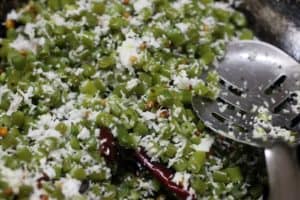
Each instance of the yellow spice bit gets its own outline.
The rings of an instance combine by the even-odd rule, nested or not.
[[[164,118],[168,118],[170,116],[170,112],[167,110],[163,110],[159,113],[159,117]]]
[[[136,56],[132,56],[129,58],[131,63],[134,64],[138,61],[138,58]]]
[[[148,110],[152,109],[153,108],[154,108],[156,103],[153,101],[149,101],[145,104],[145,108]]]
[[[38,10],[37,12],[37,8],[34,3],[30,2],[29,5],[28,4],[25,8],[25,11],[27,11],[33,14],[37,14]]]
[[[20,53],[20,54],[25,57],[28,55],[28,51],[24,50],[22,50],[18,52]]]
[[[202,133],[198,130],[197,130],[193,133],[197,136],[200,136]]]
[[[105,99],[100,99],[99,103],[101,104],[99,105],[106,106],[107,102],[107,100]]]
[[[128,12],[124,12],[123,14],[123,18],[124,17],[127,19],[131,17],[131,14]]]
[[[48,200],[49,199],[48,195],[42,194],[40,196],[40,200]]]
[[[63,187],[63,183],[59,181],[57,181],[53,184],[58,188],[61,189]]]
[[[0,127],[0,136],[4,137],[5,136],[8,134],[8,129],[5,127]]]
[[[11,19],[7,19],[5,23],[5,27],[8,29],[16,28],[15,27],[15,21]]]
[[[5,196],[9,196],[13,195],[13,191],[11,187],[7,187],[9,188],[5,188],[3,191],[3,193]]]
[[[123,0],[123,4],[128,5],[130,1],[131,0]]]
[[[90,111],[86,111],[84,114],[84,118],[87,119],[88,119],[91,113]]]
[[[204,24],[203,27],[203,31],[207,32],[211,29],[210,28],[208,25]]]
[[[160,196],[156,197],[156,200],[165,200],[166,199],[165,195],[158,195]]]
[[[145,42],[143,42],[139,47],[140,50],[145,50],[147,47],[147,43]]]

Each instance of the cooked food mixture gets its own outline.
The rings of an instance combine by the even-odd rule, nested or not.
[[[195,115],[191,107],[191,95],[199,95],[214,100],[218,95],[218,76],[214,69],[217,60],[222,57],[226,42],[236,39],[252,39],[252,32],[246,26],[245,16],[234,10],[225,1],[202,0],[36,0],[28,3],[25,7],[9,13],[6,20],[7,36],[1,40],[0,91],[0,199],[31,199],[35,200],[62,199],[100,199],[104,200],[125,199],[257,199],[261,197],[265,178],[260,154],[249,147],[236,144],[215,136],[204,129],[203,125]]]

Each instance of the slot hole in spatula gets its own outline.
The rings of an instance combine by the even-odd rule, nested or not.
[[[282,113],[290,112],[288,108],[292,106],[293,105],[297,104],[297,102],[295,98],[296,93],[290,93],[288,97],[284,99],[275,106],[273,110],[274,110],[274,113],[284,112]]]
[[[220,79],[219,83],[224,87],[228,89],[229,91],[237,96],[241,96],[243,93],[243,91],[239,88],[237,86],[233,85],[228,82],[221,79]]]
[[[299,113],[296,117],[291,120],[291,125],[290,123],[291,128],[293,128],[297,125],[299,124],[300,120],[300,115]]]
[[[223,117],[223,116],[219,114],[214,112],[213,114],[212,112],[212,116],[220,122],[223,123],[226,121],[225,117]]]
[[[273,94],[277,91],[281,89],[280,88],[287,78],[287,76],[285,75],[280,75],[265,88],[265,94],[269,95]]]

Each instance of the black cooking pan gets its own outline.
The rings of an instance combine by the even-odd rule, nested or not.
[[[257,36],[261,39],[268,42],[273,44],[278,47],[282,49],[293,57],[300,62],[300,0],[243,0],[233,5],[240,10],[246,14],[251,26],[255,31]],[[21,6],[27,2],[26,0],[0,0],[0,22],[5,21],[6,15],[10,10],[17,8]],[[0,25],[0,37],[5,37],[5,27],[2,25]]]
[[[243,0],[236,6],[240,9],[247,15],[252,27],[256,31],[256,35],[260,37],[263,40],[273,44],[286,52],[295,58],[300,63],[300,0]]]
[[[22,5],[27,3],[29,1],[25,0],[0,0],[0,22],[4,22],[6,18],[7,13],[8,13],[13,9],[15,9],[22,6]],[[1,24],[0,27],[0,37],[5,37],[5,28],[3,24]]]

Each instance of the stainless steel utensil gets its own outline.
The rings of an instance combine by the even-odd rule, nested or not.
[[[253,123],[257,113],[253,112],[253,107],[257,107],[264,106],[272,113],[272,125],[283,127],[300,133],[299,114],[295,109],[294,100],[297,94],[294,92],[300,89],[300,65],[292,58],[282,51],[271,45],[263,42],[255,41],[239,41],[228,44],[224,59],[218,63],[217,70],[220,75],[221,83],[221,89],[219,97],[216,101],[210,101],[198,96],[193,97],[192,101],[193,107],[199,118],[204,122],[207,127],[220,134],[236,141],[259,147],[265,148],[265,154],[269,178],[270,190],[270,199],[287,199],[292,200],[300,198],[300,186],[299,171],[297,163],[294,157],[292,148],[277,138],[267,134],[267,141],[253,136]],[[295,145],[300,139],[299,135],[296,136],[296,140],[291,146]]]

